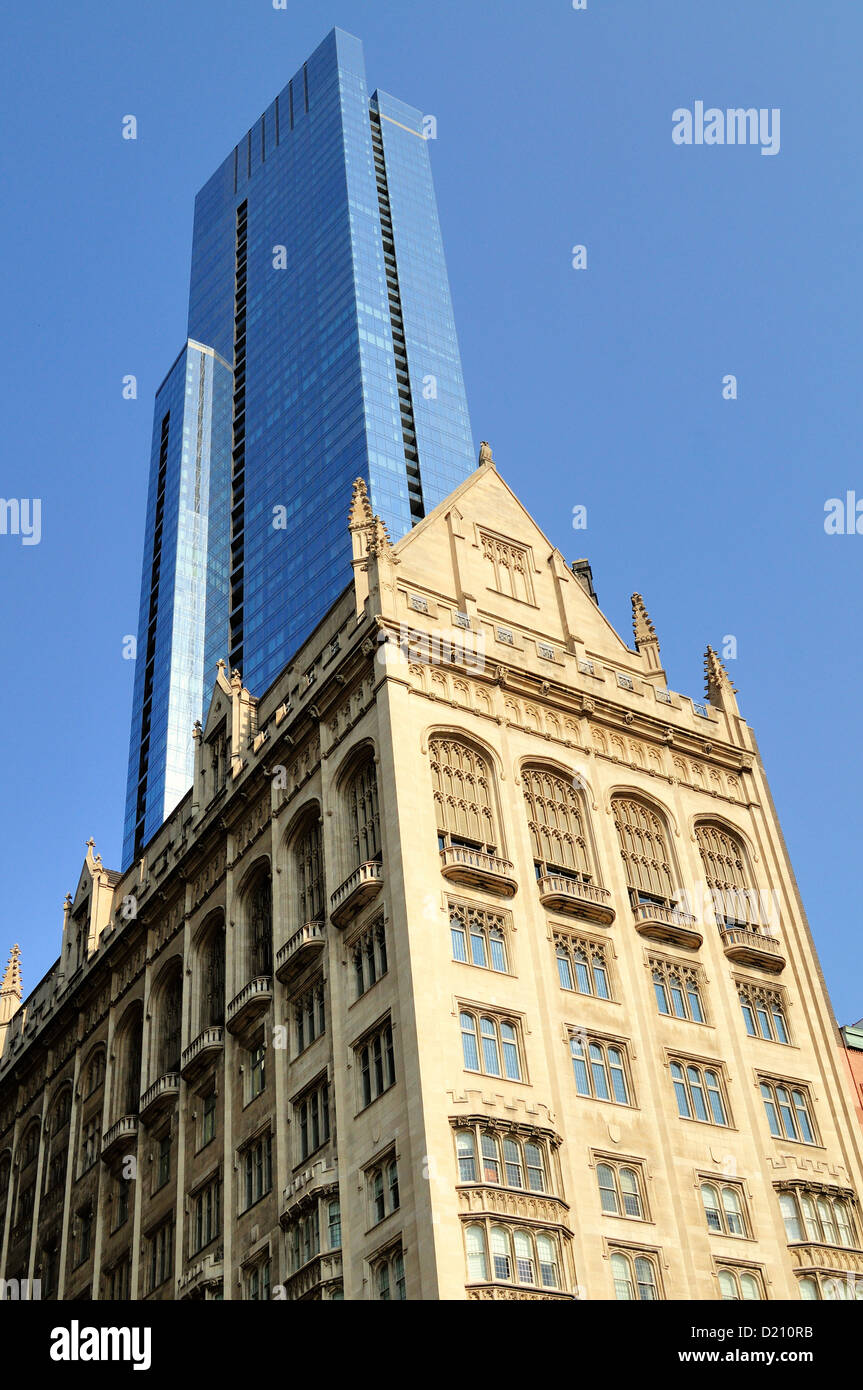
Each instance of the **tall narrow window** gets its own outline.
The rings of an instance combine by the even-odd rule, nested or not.
[[[272,972],[272,903],[271,882],[269,872],[259,874],[248,895],[249,971],[249,979],[271,976]]]
[[[319,820],[315,817],[301,833],[294,847],[294,860],[296,883],[298,925],[320,920],[323,912],[323,870],[321,829]]]
[[[381,860],[380,824],[377,781],[374,759],[370,756],[354,774],[348,785],[347,796],[350,832],[352,839],[353,869],[364,863]]]
[[[711,892],[716,919],[719,926],[741,926],[758,930],[758,894],[751,884],[745,851],[742,841],[724,826],[710,822],[700,822],[695,827],[696,839],[708,887]]]
[[[577,877],[582,882],[591,882],[592,874],[581,800],[571,782],[548,770],[528,767],[522,774],[527,817],[537,875],[552,874]]]
[[[439,841],[441,848],[451,845],[466,845],[495,855],[499,844],[490,765],[486,758],[467,745],[450,738],[437,738],[430,741],[429,749]]]
[[[159,1030],[159,1075],[178,1072],[180,1067],[182,1015],[182,974],[178,967],[163,988],[158,1014]]]
[[[671,860],[664,826],[658,815],[645,804],[626,798],[616,797],[612,802],[615,825],[627,880],[634,902],[656,903],[670,907],[674,906],[675,898]]]
[[[202,957],[201,1002],[200,1024],[202,1031],[209,1028],[223,1026],[225,1018],[225,944],[224,925],[220,920],[211,928],[204,947]]]

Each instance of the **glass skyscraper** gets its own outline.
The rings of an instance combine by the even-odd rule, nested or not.
[[[474,468],[474,454],[422,112],[378,91],[369,97],[361,41],[337,29],[331,32],[212,176],[196,198],[187,342],[156,396],[124,834],[124,866],[134,859],[192,783],[192,724],[203,714],[221,656],[256,693],[266,689],[351,578],[347,510],[353,479],[364,477],[374,507],[395,540],[442,500]]]

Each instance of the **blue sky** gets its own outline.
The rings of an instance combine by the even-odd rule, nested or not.
[[[150,0],[146,6],[55,2],[6,11],[2,62],[5,330],[0,348],[5,397],[1,495],[42,498],[42,543],[0,535],[0,635],[7,673],[0,689],[0,873],[4,886],[0,956],[20,939],[27,990],[58,954],[63,894],[74,887],[89,834],[108,865],[119,865],[133,668],[121,651],[136,622],[153,394],[184,339],[194,193],[334,23],[364,39],[369,80],[438,118],[432,157],[475,437],[491,439],[500,469],[566,557],[590,556],[602,608],[628,637],[630,592],[644,592],[673,689],[700,695],[704,646],[734,634],[739,656],[730,666],[744,715],[755,728],[840,1023],[863,1016],[856,874],[861,839],[858,710],[863,663],[856,616],[863,537],[825,535],[824,502],[863,486],[860,452],[861,187],[858,175],[863,96],[858,73],[863,11],[844,0],[726,0],[720,5],[594,0],[577,13],[569,0],[329,0],[274,10],[269,0]],[[781,108],[781,152],[771,158],[750,147],[674,145],[671,112],[700,100],[707,106]],[[139,140],[121,140],[121,118],[137,116]],[[124,374],[138,376],[138,401],[121,399]],[[571,530],[575,505],[588,506],[588,532]],[[571,247],[588,246],[587,270],[571,269]],[[722,400],[722,378],[737,375],[738,400]]]

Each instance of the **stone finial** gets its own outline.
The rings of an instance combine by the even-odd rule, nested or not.
[[[486,466],[496,468],[491,445],[486,441],[482,441],[480,446],[478,463],[480,467]]]
[[[375,515],[372,519],[367,545],[367,554],[371,556],[379,556],[391,551],[392,546],[386,525],[382,519]]]
[[[0,989],[0,995],[14,995],[19,1001],[22,996],[22,978],[20,964],[20,946],[16,944],[12,947]]]
[[[216,664],[216,669],[220,674],[225,672],[226,668],[226,663],[223,658],[219,658]]]
[[[659,645],[655,628],[648,614],[642,595],[635,592],[631,597],[634,639],[636,648],[641,651],[645,645],[655,644],[658,650]]]
[[[353,485],[352,496],[349,510],[348,525],[349,530],[355,530],[371,526],[375,522],[366,485],[364,479],[358,476]]]
[[[721,660],[715,650],[708,645],[704,659],[705,681],[705,692],[707,700],[718,707],[723,708],[726,696],[734,697],[737,692]]]

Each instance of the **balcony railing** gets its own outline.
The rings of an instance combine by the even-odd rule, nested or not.
[[[273,996],[273,984],[271,976],[259,976],[249,981],[230,1002],[227,1009],[226,1026],[231,1033],[239,1033],[248,1028],[268,1008]]]
[[[540,875],[537,881],[540,899],[544,906],[550,910],[573,914],[601,925],[610,925],[614,920],[616,914],[610,902],[610,891],[597,885],[564,875],[552,873],[545,873]]]
[[[178,1072],[170,1072],[164,1074],[141,1096],[139,1113],[141,1121],[145,1124],[152,1122],[157,1116],[170,1107],[179,1095],[181,1077]]]
[[[178,1280],[177,1289],[179,1299],[204,1298],[208,1290],[213,1290],[223,1283],[223,1251],[220,1246],[217,1250],[208,1254],[185,1271]]]
[[[633,908],[636,928],[643,935],[649,938],[667,943],[692,949],[696,949],[701,946],[703,939],[701,933],[695,929],[696,920],[694,916],[675,907],[670,907],[659,903],[641,902],[633,902]]]
[[[460,883],[489,890],[502,896],[511,897],[515,895],[518,886],[514,874],[514,866],[509,860],[481,850],[459,845],[446,845],[440,850],[442,873],[446,879]]]
[[[214,1026],[203,1030],[183,1052],[181,1058],[181,1076],[187,1081],[196,1075],[207,1063],[211,1058],[223,1050],[224,1044],[224,1029],[220,1026]]]
[[[302,969],[319,955],[324,947],[326,939],[324,924],[320,921],[313,921],[304,924],[279,950],[276,957],[276,974],[280,980],[285,980],[293,973]]]
[[[731,960],[741,964],[758,966],[773,973],[779,973],[784,969],[786,962],[781,953],[781,944],[777,938],[765,932],[752,929],[754,928],[727,923],[719,928],[726,956]]]
[[[331,918],[335,925],[342,926],[354,916],[364,904],[376,896],[383,884],[383,869],[381,863],[374,861],[367,861],[354,870],[351,874],[331,896]]]
[[[126,1115],[118,1120],[103,1136],[101,1155],[104,1160],[108,1160],[123,1150],[127,1144],[136,1149],[139,1127],[139,1117],[135,1115]]]

